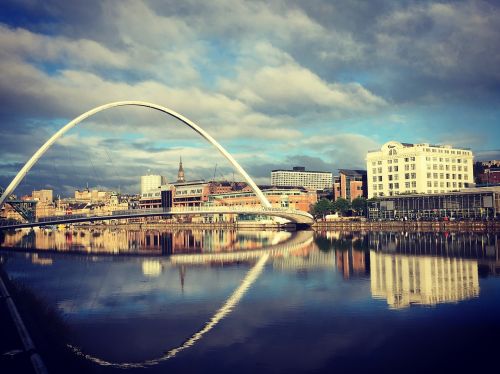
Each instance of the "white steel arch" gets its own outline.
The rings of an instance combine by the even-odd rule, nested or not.
[[[271,204],[255,183],[246,172],[230,154],[212,137],[204,130],[193,122],[182,115],[168,108],[152,103],[140,101],[118,101],[99,106],[84,113],[71,121],[54,134],[51,138],[47,140],[45,144],[41,146],[23,167],[5,190],[0,199],[0,208],[5,200],[15,189],[33,166],[41,157],[53,144],[58,139],[75,126],[87,118],[97,113],[111,108],[123,106],[138,106],[150,108],[160,111],[178,119],[199,134],[214,146],[232,165],[240,174],[250,186],[257,196],[264,207],[270,208]]]

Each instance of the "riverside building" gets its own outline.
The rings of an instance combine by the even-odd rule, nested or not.
[[[359,197],[367,197],[367,185],[366,180],[367,176],[367,172],[363,170],[339,169],[339,176],[335,177],[333,185],[334,196],[334,200],[337,200],[339,198],[343,198],[351,201]]]
[[[166,179],[164,176],[153,174],[149,174],[147,175],[141,176],[141,195],[142,195],[147,192],[152,190],[156,190],[167,183]]]
[[[271,184],[274,186],[284,186],[303,187],[312,190],[322,190],[326,188],[332,188],[333,180],[333,175],[331,172],[317,171],[306,171],[304,167],[295,166],[292,170],[286,170],[280,169],[271,171]]]
[[[369,198],[375,197],[422,193],[429,194],[445,193],[458,190],[473,185],[473,155],[470,150],[461,148],[453,148],[449,145],[431,145],[427,143],[417,144],[402,143],[395,141],[389,141],[382,146],[380,151],[369,151],[366,158],[367,171],[368,193]]]

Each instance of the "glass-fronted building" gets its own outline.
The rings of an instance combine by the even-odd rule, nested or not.
[[[437,219],[447,217],[451,219],[455,218],[462,219],[491,219],[500,216],[500,187],[490,187],[488,188],[471,188],[457,192],[453,192],[433,194],[418,194],[381,197],[369,204],[368,211],[368,219]]]

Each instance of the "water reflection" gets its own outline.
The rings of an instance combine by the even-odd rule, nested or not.
[[[371,274],[371,290],[373,298],[385,298],[390,308],[402,308],[407,307],[411,304],[434,305],[438,303],[456,302],[479,296],[478,267],[477,260],[423,256],[396,255],[376,252],[372,250],[370,254]]]
[[[488,295],[488,288],[483,285],[484,277],[499,274],[499,234],[478,233],[328,232],[301,231],[296,233],[193,230],[185,231],[133,231],[104,229],[84,232],[74,231],[22,231],[6,234],[1,243],[0,255],[7,273],[31,286],[62,314],[75,333],[70,342],[75,352],[86,355],[93,362],[104,366],[131,367],[153,366],[174,357],[200,357],[206,349],[211,352],[227,342],[228,347],[242,339],[238,324],[252,320],[260,328],[275,324],[307,336],[313,319],[319,316],[327,336],[337,336],[339,326],[332,327],[330,320],[346,321],[344,313],[351,319],[354,313],[368,320],[374,311],[380,313],[405,308],[406,312],[436,310],[443,304],[467,305],[467,301]],[[247,354],[244,349],[231,347],[243,362]],[[223,337],[213,338],[217,330]],[[113,331],[109,337],[102,331]],[[428,304],[435,308],[420,308]]]
[[[290,238],[292,234],[288,232],[227,230],[132,230],[107,228],[101,229],[96,228],[90,230],[77,227],[73,229],[28,229],[6,232],[0,242],[0,246],[21,249],[28,249],[117,254],[122,253],[153,254],[171,254],[189,252],[217,252],[255,249],[279,243]]]

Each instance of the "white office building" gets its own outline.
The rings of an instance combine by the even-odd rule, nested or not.
[[[141,176],[141,195],[142,195],[147,192],[152,190],[156,190],[167,183],[166,178],[166,177],[159,175],[153,174],[149,174],[147,175]]]
[[[368,197],[387,196],[414,193],[441,193],[459,190],[473,185],[473,153],[467,149],[453,148],[449,145],[429,145],[428,143],[416,144],[401,143],[396,141],[389,141],[382,146],[380,151],[369,151],[366,158],[368,190]]]
[[[333,184],[333,175],[331,172],[315,171],[306,171],[304,167],[293,167],[293,170],[271,170],[271,184],[274,186],[286,186],[303,187],[312,190],[322,190],[326,188],[332,188]]]

